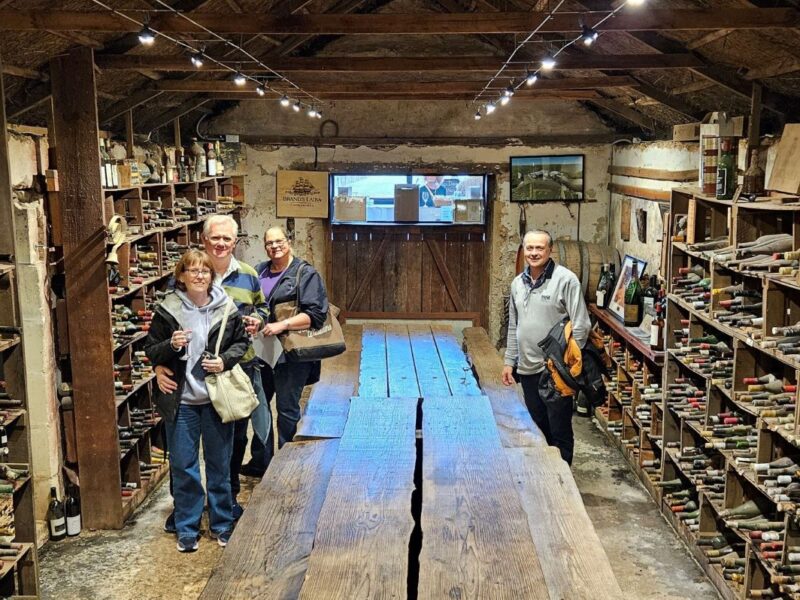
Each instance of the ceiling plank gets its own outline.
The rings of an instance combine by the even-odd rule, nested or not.
[[[150,21],[154,29],[168,33],[203,33],[202,25],[220,34],[308,34],[312,35],[437,34],[527,33],[539,26],[539,33],[580,33],[579,13],[560,13],[550,16],[546,12],[444,13],[433,19],[424,14],[298,14],[287,16],[259,13],[230,14],[193,12],[192,19],[196,24],[177,15],[165,14],[154,16]],[[800,26],[800,12],[794,9],[743,8],[723,10],[653,10],[619,13],[601,25],[598,30],[609,32],[741,29],[785,29]],[[138,25],[109,12],[0,10],[0,31],[67,31],[132,33],[138,31]],[[602,18],[604,13],[595,13],[592,17]]]
[[[270,59],[267,63],[272,69],[282,73],[303,72],[408,72],[425,71],[496,72],[505,59],[483,56],[420,57],[338,57],[278,57]],[[561,56],[554,70],[588,70],[669,69],[699,67],[705,64],[692,54],[642,54],[608,55],[591,54],[584,56]],[[195,68],[184,56],[96,55],[96,65],[102,69],[113,70],[131,70],[148,69],[156,71],[197,72],[226,72],[225,68],[208,61],[201,69]],[[523,72],[530,62],[522,61],[518,64],[512,63],[507,69],[512,72]],[[240,69],[247,73],[262,72],[262,68],[249,68],[245,65]]]
[[[2,73],[4,74],[37,81],[45,82],[49,81],[49,75],[40,71],[16,66],[4,63],[2,65]]]
[[[346,137],[290,136],[279,136],[248,134],[239,134],[240,141],[249,144],[262,144],[292,146],[329,146],[342,145],[365,146],[414,145],[435,146],[476,146],[485,147],[561,145],[573,146],[578,145],[608,143],[620,137],[618,132],[605,134],[565,134],[506,137],[479,137],[473,136],[455,137],[436,136],[432,137]]]
[[[415,81],[411,87],[399,82],[379,81],[339,82],[335,80],[327,81],[307,81],[299,80],[295,82],[309,93],[335,92],[350,93],[375,93],[416,95],[416,93],[429,91],[441,95],[448,93],[476,93],[480,91],[482,81]],[[639,84],[632,78],[621,76],[615,77],[599,77],[552,79],[540,80],[534,88],[526,89],[520,88],[518,93],[533,93],[539,90],[592,89],[612,87],[634,87]],[[152,84],[153,89],[168,92],[187,92],[191,93],[208,92],[255,92],[255,83],[249,81],[243,86],[238,86],[231,81],[221,80],[161,80]],[[276,82],[271,87],[277,91],[291,91],[291,87]],[[498,93],[502,90],[497,88]]]
[[[701,91],[717,85],[709,80],[701,80],[699,81],[695,81],[691,83],[673,88],[670,92],[674,96]]]
[[[147,120],[143,120],[140,125],[137,125],[137,130],[141,132],[149,132],[171,123],[175,120],[200,108],[210,100],[208,98],[198,96],[190,99],[178,106]]]
[[[708,45],[731,34],[735,30],[731,29],[721,29],[716,31],[712,31],[686,44],[687,49],[692,50]]]
[[[641,113],[612,100],[603,98],[604,99],[593,99],[587,101],[590,103],[614,113],[635,124],[647,130],[652,131],[656,131],[656,123],[652,118],[648,117]]]
[[[759,67],[748,70],[744,77],[748,80],[759,80],[794,73],[800,71],[800,60],[788,57],[784,60],[776,60]]]
[[[155,90],[148,88],[137,91],[124,100],[109,107],[99,116],[99,121],[101,125],[107,123],[129,111],[134,109],[141,105],[146,103],[165,93],[159,90]]]

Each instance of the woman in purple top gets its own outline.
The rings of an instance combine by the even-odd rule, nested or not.
[[[256,266],[260,284],[268,303],[270,315],[268,323],[260,332],[265,335],[278,335],[289,330],[317,329],[322,327],[327,317],[328,307],[327,293],[321,277],[311,264],[293,255],[291,243],[284,229],[280,227],[272,227],[265,232],[265,247],[269,260]],[[275,395],[277,408],[278,446],[282,446],[293,439],[300,416],[300,399],[304,386],[318,382],[321,362],[289,362],[283,354],[273,369],[266,365],[261,371],[263,386],[268,399]],[[275,305],[298,299],[298,282],[299,286],[299,305],[297,314],[282,321],[276,321]],[[274,446],[274,435],[271,428],[267,446],[267,461],[271,458]]]

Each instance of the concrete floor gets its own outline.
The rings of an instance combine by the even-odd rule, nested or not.
[[[715,590],[659,513],[644,489],[630,472],[618,451],[607,443],[604,436],[591,422],[575,418],[576,454],[573,471],[587,509],[601,539],[626,598],[638,600],[711,600],[718,598]],[[85,533],[77,538],[47,545],[41,553],[40,570],[43,600],[187,600],[197,598],[222,550],[205,536],[197,553],[184,555],[177,552],[174,537],[163,533],[161,528],[171,506],[167,485],[163,485],[137,513],[134,520],[122,531]],[[243,492],[240,497],[244,505],[256,480],[243,477]]]

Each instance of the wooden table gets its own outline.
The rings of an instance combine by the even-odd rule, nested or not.
[[[431,326],[366,325],[362,328],[347,326],[348,353],[324,363],[323,378],[310,396],[305,417],[304,441],[290,443],[280,450],[253,496],[201,599],[237,598],[347,600],[372,598],[469,599],[541,599],[622,598],[621,592],[569,471],[556,449],[546,446],[515,389],[500,385],[502,362],[482,329],[470,328],[464,334],[467,355],[452,330]]]

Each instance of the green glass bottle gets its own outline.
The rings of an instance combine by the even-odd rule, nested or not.
[[[635,259],[632,266],[631,277],[625,292],[624,305],[624,325],[627,327],[638,327],[642,320],[643,292],[638,271],[638,264]]]

